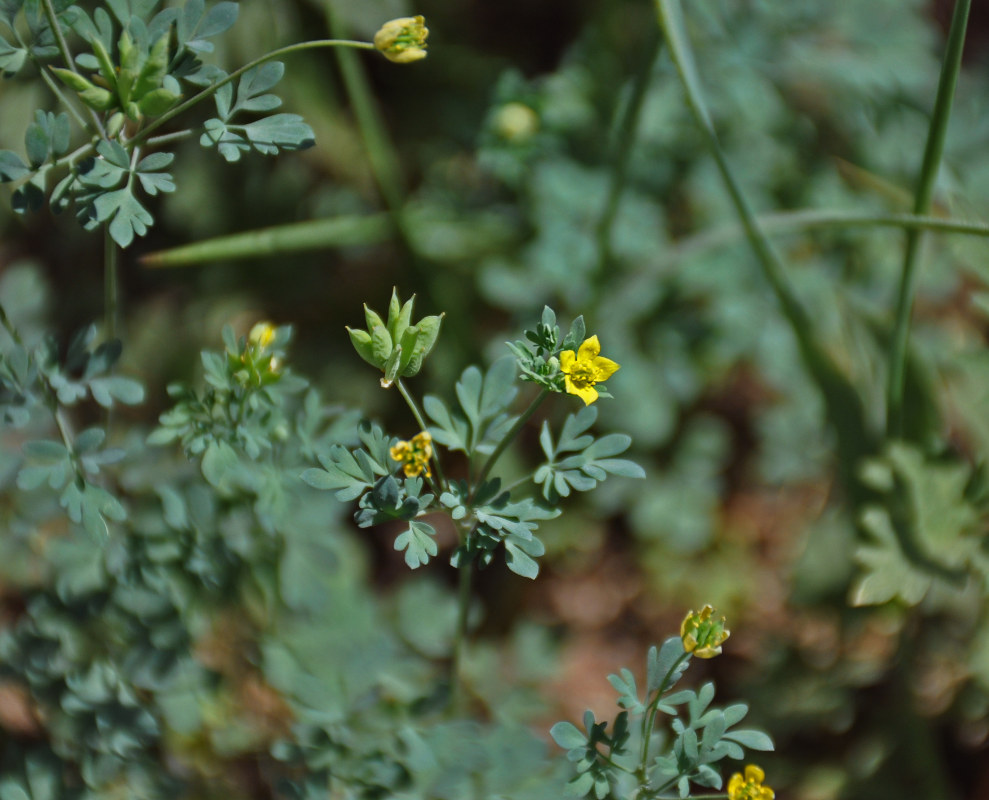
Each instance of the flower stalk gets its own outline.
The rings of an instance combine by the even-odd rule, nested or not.
[[[956,0],[934,106],[914,200],[914,215],[923,215],[930,211],[935,181],[943,154],[947,128],[961,65],[964,40],[972,0]],[[908,232],[896,303],[894,328],[890,355],[887,394],[887,437],[901,437],[904,431],[904,394],[910,323],[922,238],[921,229],[911,228]]]

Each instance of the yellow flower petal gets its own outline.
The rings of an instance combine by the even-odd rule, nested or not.
[[[595,378],[596,382],[604,382],[620,368],[620,365],[610,359],[603,357],[596,357],[593,362],[595,373]]]
[[[569,376],[565,376],[565,384],[567,393],[577,396],[584,401],[585,405],[589,405],[597,400],[599,395],[593,385],[575,384]]]
[[[580,346],[577,355],[578,361],[591,361],[600,355],[601,349],[597,334],[585,340]]]

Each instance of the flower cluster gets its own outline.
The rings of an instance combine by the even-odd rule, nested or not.
[[[404,474],[408,477],[416,477],[424,473],[427,478],[431,476],[429,462],[433,452],[431,435],[424,431],[415,436],[409,441],[400,441],[389,450],[392,459],[402,464]]]
[[[723,616],[719,619],[711,619],[714,612],[713,606],[705,605],[700,612],[689,611],[681,626],[681,636],[685,651],[699,658],[711,658],[721,653],[722,649],[721,645],[725,642],[731,633],[725,627],[726,621]]]
[[[234,373],[242,385],[259,387],[272,384],[280,380],[282,369],[283,344],[287,337],[287,329],[281,331],[269,322],[259,322],[253,326],[248,335],[246,343],[242,340],[242,349],[239,356],[228,353]]]
[[[740,773],[735,773],[730,779],[728,785],[728,800],[774,800],[775,794],[771,788],[763,784],[765,773],[761,768],[755,765],[746,765],[744,772],[744,776]]]

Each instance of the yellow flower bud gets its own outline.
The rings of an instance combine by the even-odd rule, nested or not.
[[[723,616],[717,620],[711,618],[714,612],[713,606],[705,605],[700,612],[689,611],[681,626],[681,636],[685,651],[699,658],[711,658],[723,652],[721,646],[731,633],[725,627],[726,620]]]
[[[409,63],[420,60],[426,57],[426,40],[429,30],[424,26],[424,16],[418,15],[414,17],[406,17],[394,19],[387,22],[376,33],[373,41],[375,48],[391,61],[397,63]]]
[[[529,106],[519,102],[509,102],[500,108],[496,113],[494,119],[494,127],[498,134],[504,139],[511,142],[521,143],[529,139],[539,131],[539,118],[535,111]]]
[[[249,334],[248,339],[249,343],[257,346],[262,350],[267,349],[274,341],[276,333],[276,329],[271,323],[265,322],[259,322],[253,326]]]

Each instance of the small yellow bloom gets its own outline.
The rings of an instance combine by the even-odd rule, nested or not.
[[[494,118],[494,126],[499,135],[506,140],[513,142],[520,143],[528,140],[538,132],[540,123],[537,113],[529,106],[519,102],[509,102],[499,109]]]
[[[416,435],[409,441],[400,441],[394,446],[390,448],[390,455],[392,459],[403,465],[404,474],[408,477],[414,477],[424,474],[426,478],[430,477],[429,461],[433,452],[430,433],[424,431]]]
[[[387,22],[376,33],[373,41],[375,48],[391,61],[397,63],[410,63],[426,57],[426,40],[429,32],[424,23],[424,18],[421,14],[414,17],[406,17],[394,19]]]
[[[706,604],[700,612],[689,611],[683,621],[681,627],[681,636],[685,651],[699,658],[711,658],[723,652],[721,646],[731,633],[725,627],[726,620],[723,616],[717,620],[712,619],[713,607]]]
[[[578,396],[588,405],[594,402],[599,396],[594,384],[604,382],[621,367],[617,363],[600,355],[600,344],[596,335],[584,340],[576,353],[572,350],[564,351],[560,354],[560,368],[565,377],[566,392]]]
[[[744,776],[740,773],[736,773],[730,778],[727,789],[729,800],[774,800],[775,794],[770,787],[763,785],[765,775],[762,769],[754,765],[746,765],[744,772]]]
[[[266,349],[275,341],[276,329],[272,324],[267,322],[259,322],[253,326],[249,334],[248,340],[250,344],[256,345],[262,350]]]

